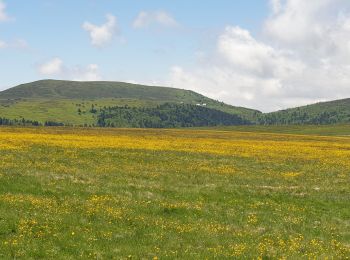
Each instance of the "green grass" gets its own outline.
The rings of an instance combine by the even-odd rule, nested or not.
[[[350,255],[350,165],[347,159],[350,155],[350,138],[254,133],[236,131],[200,130],[166,130],[43,128],[0,128],[0,258],[9,259],[19,258],[72,259],[151,259],[155,257],[169,259],[208,259],[212,258],[271,259],[284,258],[293,259],[322,258],[347,259]]]
[[[310,135],[329,136],[350,136],[350,124],[337,124],[335,125],[290,125],[268,126],[257,125],[247,126],[238,126],[220,127],[198,128],[199,129],[217,130],[226,131],[237,131],[250,132],[265,133],[288,134]]]

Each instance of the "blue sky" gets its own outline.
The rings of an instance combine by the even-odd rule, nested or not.
[[[262,1],[222,1],[218,4],[213,1],[188,1],[184,0],[174,1],[149,1],[73,0],[33,0],[29,1],[17,0],[4,1],[7,6],[6,11],[12,20],[0,24],[0,39],[11,42],[23,40],[28,44],[27,48],[20,49],[16,48],[0,50],[1,87],[12,86],[16,84],[43,78],[44,75],[37,74],[36,65],[58,56],[68,66],[82,66],[92,63],[98,65],[104,77],[113,80],[155,81],[167,74],[170,67],[175,64],[190,64],[194,62],[195,53],[210,44],[205,41],[212,41],[226,24],[240,24],[252,30],[260,25],[261,21],[266,15],[266,3]],[[102,48],[96,48],[90,44],[89,36],[82,28],[82,24],[86,21],[99,25],[105,23],[105,14],[111,14],[116,17],[118,30],[117,35],[108,45]],[[176,28],[163,28],[159,25],[146,29],[133,29],[133,22],[141,11],[164,11],[173,17],[180,25]]]
[[[116,0],[0,0],[0,90],[22,83],[47,78],[78,80],[112,80],[171,86],[193,90],[234,105],[248,106],[266,111],[350,95],[347,76],[348,52],[344,49],[350,30],[346,27],[349,7],[348,0],[311,0],[306,2],[301,0],[238,0],[196,1],[181,0],[171,1],[149,0],[145,1],[135,0],[128,1]],[[315,79],[318,74],[329,75],[322,79]],[[333,82],[333,90],[325,84]],[[337,68],[329,67],[337,63]]]

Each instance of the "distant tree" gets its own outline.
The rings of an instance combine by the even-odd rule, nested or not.
[[[51,121],[46,121],[44,124],[44,126],[64,126],[64,123],[55,122]]]
[[[90,113],[94,113],[93,114],[97,113],[97,109],[96,111],[94,104],[91,105]]]

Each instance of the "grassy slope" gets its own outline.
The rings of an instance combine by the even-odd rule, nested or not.
[[[68,259],[148,259],[157,258],[200,259],[226,258],[249,259],[346,259],[350,254],[349,170],[350,138],[299,136],[251,133],[186,130],[128,130],[49,128],[22,129],[18,128],[0,128],[0,258],[9,259],[21,258]]]
[[[350,123],[350,99],[341,99],[343,100],[338,100],[327,102],[323,102],[300,107],[292,108],[275,112],[269,113],[266,115],[276,115],[282,117],[282,118],[290,115],[294,113],[302,114],[305,113],[310,117],[315,117],[320,115],[323,113],[331,113],[336,112],[340,118],[337,119],[337,123]]]
[[[123,106],[127,104],[130,106],[153,106],[159,103],[154,101],[127,99],[104,99],[89,100],[73,99],[28,99],[11,102],[9,106],[7,101],[0,103],[0,115],[3,117],[13,119],[18,118],[22,118],[34,120],[41,122],[49,121],[60,122],[67,124],[72,124],[81,125],[86,124],[90,125],[96,123],[95,115],[89,112],[93,104],[97,108],[107,106],[114,106],[116,105]],[[82,112],[79,116],[78,109],[81,109]]]
[[[206,103],[208,108],[212,108],[229,113],[241,115],[248,119],[254,119],[258,111],[244,108],[231,106],[208,98],[192,91],[170,88],[138,85],[119,82],[79,82],[47,80],[20,85],[0,93],[0,116],[12,119],[22,117],[33,120],[43,121],[50,120],[62,122],[69,122],[75,124],[90,124],[94,122],[92,115],[85,115],[79,116],[76,112],[75,104],[84,103],[88,110],[93,102],[98,106],[111,106],[128,104],[130,106],[154,106],[161,103],[170,102],[191,104]]]

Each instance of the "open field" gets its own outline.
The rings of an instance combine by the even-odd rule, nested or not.
[[[35,128],[0,128],[0,258],[47,258],[64,259],[81,258],[152,259],[175,258],[188,259],[221,258],[230,257],[256,259],[278,258],[282,259],[319,258],[350,259],[350,137],[305,135],[248,132],[250,128],[226,131],[206,130],[166,130]]]
[[[350,124],[334,124],[332,125],[272,125],[266,126],[262,125],[242,126],[232,126],[212,127],[208,127],[204,129],[208,130],[232,131],[250,132],[263,133],[289,134],[307,135],[326,136],[350,136]],[[196,128],[200,130],[204,128]]]

